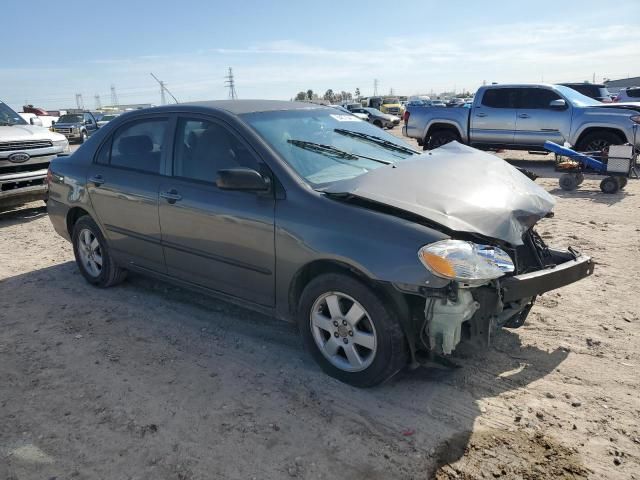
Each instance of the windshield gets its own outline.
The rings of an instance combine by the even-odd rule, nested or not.
[[[118,116],[116,115],[103,115],[100,119],[100,121],[108,121],[112,120]]]
[[[279,153],[284,160],[307,182],[314,187],[322,187],[336,181],[353,178],[390,163],[401,161],[420,153],[412,150],[406,143],[376,127],[352,115],[347,115],[328,108],[292,110],[253,113],[240,116]]]
[[[27,122],[7,105],[0,101],[0,126],[15,125],[17,124],[22,125],[27,124]]]
[[[375,116],[376,116],[386,115],[381,112],[381,111],[375,108],[369,107],[367,107],[363,109],[365,110],[369,113]]]
[[[564,86],[560,85],[555,85],[554,88],[560,93],[574,106],[582,107],[595,106],[600,106],[603,104],[596,100],[584,95],[569,87]]]
[[[399,104],[399,100],[396,98],[387,98],[389,99],[384,99],[382,103],[386,105],[387,104]]]
[[[83,122],[83,115],[79,114],[66,114],[68,115],[64,115],[59,118],[58,123],[79,123]]]

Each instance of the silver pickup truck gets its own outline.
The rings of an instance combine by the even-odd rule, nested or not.
[[[605,104],[585,96],[568,87],[557,85],[538,84],[534,85],[495,85],[480,87],[470,107],[436,108],[425,106],[409,106],[404,116],[403,135],[414,138],[426,149],[432,149],[455,140],[482,149],[516,149],[533,151],[544,150],[543,145],[547,140],[560,144],[567,142],[580,151],[596,151],[613,144],[633,143],[640,144],[640,132],[634,137],[640,123],[640,103],[618,104]]]
[[[45,199],[47,192],[47,186],[45,181],[50,161],[59,154],[69,151],[69,144],[67,139],[62,135],[50,131],[40,126],[29,125],[22,117],[7,105],[0,101],[0,211],[4,209],[35,200]]]

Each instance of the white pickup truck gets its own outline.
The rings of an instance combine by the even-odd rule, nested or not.
[[[46,199],[47,189],[45,180],[50,161],[59,154],[69,151],[69,144],[67,139],[62,135],[39,126],[30,125],[17,113],[4,103],[0,101],[0,210],[19,205],[30,201]]]

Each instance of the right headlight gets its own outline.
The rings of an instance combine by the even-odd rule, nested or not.
[[[436,242],[422,247],[418,252],[418,256],[423,265],[436,276],[469,284],[478,285],[500,277],[515,270],[514,264],[508,254],[503,250],[494,246],[477,244],[472,242],[452,239]]]

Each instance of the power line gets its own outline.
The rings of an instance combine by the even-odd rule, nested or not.
[[[237,99],[237,93],[235,89],[235,85],[233,73],[231,67],[229,67],[228,70],[228,74],[225,78],[225,84],[229,89],[229,98],[234,100]]]
[[[374,79],[373,84],[374,85],[374,89],[373,96],[378,96],[378,89],[379,83],[378,79]]]

